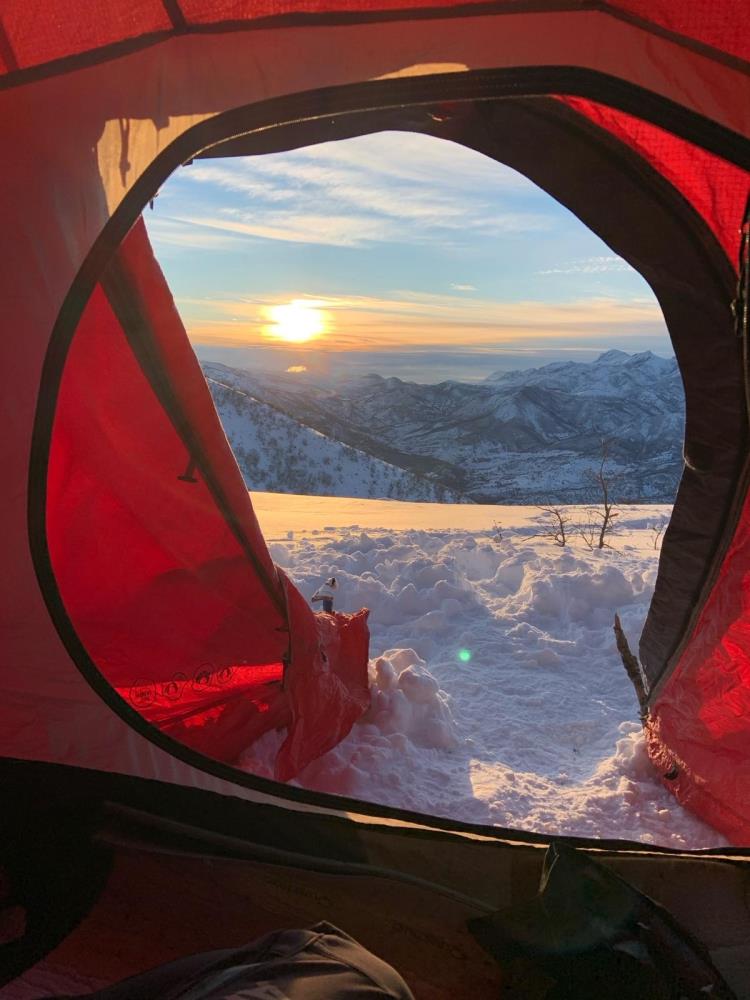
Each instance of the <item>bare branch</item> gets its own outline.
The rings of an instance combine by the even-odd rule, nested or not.
[[[552,520],[550,524],[544,526],[547,530],[540,533],[541,537],[547,537],[552,539],[555,543],[561,547],[565,547],[567,543],[569,535],[568,525],[570,524],[571,518],[567,511],[558,507],[548,507],[540,506],[536,508],[543,514]]]
[[[591,550],[595,549],[595,544],[598,532],[598,526],[594,523],[593,518],[599,513],[594,510],[587,510],[588,519],[586,523],[579,525],[578,532],[587,548]]]
[[[617,612],[614,619],[614,630],[617,648],[629,678],[634,686],[639,703],[641,719],[645,720],[647,709],[647,695],[644,682],[644,677],[638,659],[631,651]]]
[[[610,547],[607,537],[615,529],[614,520],[618,517],[620,512],[612,499],[612,491],[617,478],[607,471],[607,461],[609,457],[609,442],[603,438],[601,442],[600,460],[598,469],[592,470],[591,475],[602,498],[600,508],[592,508],[589,512],[589,523],[581,529],[581,535],[586,545],[592,549]],[[594,524],[593,517],[599,518],[601,522],[598,526]]]
[[[652,541],[654,550],[658,550],[661,546],[662,536],[668,522],[666,519],[651,525],[650,528],[652,535]]]

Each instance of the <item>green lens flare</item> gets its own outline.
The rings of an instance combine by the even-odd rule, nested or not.
[[[463,648],[458,651],[458,659],[463,663],[468,663],[472,658],[472,654],[470,650],[465,648]]]

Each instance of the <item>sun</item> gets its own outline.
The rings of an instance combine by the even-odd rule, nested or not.
[[[289,343],[299,344],[308,342],[322,336],[327,331],[328,321],[326,312],[320,308],[321,303],[314,301],[297,299],[285,304],[269,307],[266,312],[271,322],[263,328],[266,336]]]

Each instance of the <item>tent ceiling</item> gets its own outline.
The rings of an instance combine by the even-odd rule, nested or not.
[[[750,58],[750,38],[741,4],[728,0],[620,0],[593,3],[588,0],[493,0],[463,0],[459,5],[451,0],[331,0],[144,0],[113,0],[97,5],[95,14],[80,0],[50,0],[42,5],[24,0],[5,0],[0,18],[0,74],[7,75],[6,85],[23,82],[31,69],[43,70],[44,75],[64,72],[78,65],[105,60],[184,33],[411,18],[424,18],[487,13],[513,14],[528,11],[540,13],[595,9],[731,65]]]

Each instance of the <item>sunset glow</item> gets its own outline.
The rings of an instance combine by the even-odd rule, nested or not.
[[[496,369],[561,360],[590,360],[607,349],[670,351],[661,309],[644,279],[568,211],[531,182],[504,165],[457,144],[421,134],[381,133],[270,154],[195,163],[169,180],[147,219],[148,229],[191,341],[202,359],[292,373],[300,366],[333,372],[386,372],[419,381],[482,379]]]
[[[264,335],[270,338],[293,344],[302,344],[321,337],[326,331],[328,324],[326,313],[319,307],[319,303],[305,300],[293,300],[286,304],[268,307],[267,313],[272,322],[263,328]]]

